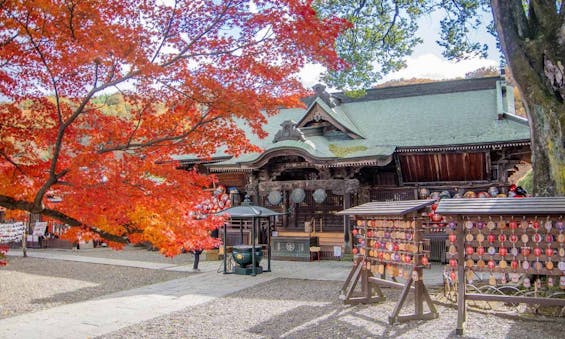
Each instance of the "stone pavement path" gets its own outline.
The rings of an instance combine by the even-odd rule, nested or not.
[[[64,305],[45,310],[8,318],[0,320],[0,338],[86,338],[105,334],[121,328],[151,319],[155,317],[207,302],[220,297],[274,278],[266,273],[253,278],[242,276],[218,274],[214,272],[208,272],[188,277],[117,293],[96,300]]]

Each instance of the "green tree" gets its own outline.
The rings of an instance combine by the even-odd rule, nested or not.
[[[538,196],[565,195],[565,108],[563,101],[565,94],[565,2],[558,0],[352,0],[319,0],[314,3],[318,13],[323,17],[336,14],[349,20],[354,26],[339,37],[336,50],[350,66],[328,72],[323,80],[333,86],[351,90],[371,86],[386,74],[404,66],[404,59],[421,40],[417,35],[418,18],[436,11],[442,11],[444,15],[441,21],[441,39],[437,42],[443,49],[443,55],[451,59],[458,60],[476,56],[486,56],[487,46],[471,39],[469,33],[484,25],[498,38],[500,47],[515,82],[523,97],[531,128],[533,179],[533,193]],[[488,15],[492,18],[492,22],[484,22]]]

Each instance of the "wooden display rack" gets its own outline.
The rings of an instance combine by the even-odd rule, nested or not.
[[[556,250],[565,248],[565,231],[563,226],[565,213],[565,198],[530,198],[462,199],[447,199],[440,202],[436,212],[449,218],[457,224],[454,232],[456,239],[452,245],[456,247],[456,252],[449,253],[448,258],[457,260],[457,279],[459,283],[457,292],[458,314],[456,333],[460,335],[464,332],[467,313],[466,300],[496,301],[515,304],[522,303],[549,306],[565,306],[565,299],[540,297],[531,297],[472,293],[466,292],[467,280],[467,272],[490,272],[492,278],[495,273],[561,277],[565,276],[565,255],[557,254]],[[498,250],[487,252],[478,256],[476,252],[483,242],[488,242],[490,247]],[[477,240],[479,234],[496,235],[488,240]],[[477,259],[482,261],[485,256],[490,266],[476,263]],[[551,249],[547,252],[537,251],[534,255],[532,248]],[[519,246],[521,249],[512,251],[507,248],[515,249]],[[523,252],[523,248],[529,248],[529,252]],[[514,267],[506,263],[513,262]],[[500,248],[506,248],[501,253]]]
[[[419,221],[421,212],[435,201],[421,201],[373,202],[358,206],[339,212],[338,214],[355,216],[357,227],[353,241],[358,243],[354,248],[358,250],[353,267],[342,288],[340,298],[347,304],[363,304],[379,302],[387,300],[379,286],[395,287],[403,289],[399,299],[392,313],[389,317],[389,323],[402,322],[413,320],[428,320],[438,318],[438,313],[423,282],[423,269],[430,266],[423,259],[429,251],[424,250],[423,228]],[[389,269],[398,270],[399,265],[403,267],[406,282],[402,283],[386,279],[386,274]],[[413,290],[414,296],[415,310],[413,314],[399,315],[408,296]],[[424,304],[428,305],[429,312],[424,313]],[[361,292],[354,291],[359,283]],[[379,274],[380,278],[373,274]]]

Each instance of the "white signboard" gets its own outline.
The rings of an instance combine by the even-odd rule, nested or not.
[[[342,254],[341,247],[342,246],[335,246],[333,247],[334,257],[341,257],[341,252]]]
[[[46,222],[36,222],[33,230],[32,234],[36,236],[41,236],[45,235],[45,232],[47,228],[48,223]]]
[[[22,240],[23,235],[25,227],[23,222],[17,222],[13,223],[8,223],[0,224],[0,243],[6,243],[20,241]]]

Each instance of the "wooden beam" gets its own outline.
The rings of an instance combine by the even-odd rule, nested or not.
[[[531,297],[513,296],[503,295],[481,294],[466,294],[465,297],[468,300],[496,301],[508,303],[521,303],[534,304],[546,306],[565,306],[565,299],[561,298],[551,298]]]
[[[370,283],[381,285],[389,287],[400,288],[404,288],[405,286],[405,284],[388,280],[381,279],[376,277],[369,277],[368,279]],[[415,286],[411,286],[410,289],[413,290]]]

